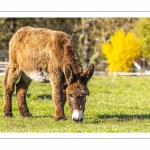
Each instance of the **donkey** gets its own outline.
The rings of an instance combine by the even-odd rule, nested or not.
[[[90,64],[89,68],[83,72],[83,71],[79,56],[77,52],[74,47],[73,43],[69,35],[63,32],[42,28],[35,28],[28,26],[19,29],[12,37],[9,43],[9,63],[7,68],[5,72],[4,81],[4,103],[3,108],[5,116],[10,117],[12,116],[12,95],[14,91],[14,87],[16,84],[16,95],[19,109],[20,113],[23,117],[32,117],[32,115],[29,111],[26,100],[26,96],[28,88],[32,80],[45,83],[50,82],[52,86],[52,98],[54,105],[54,117],[56,121],[60,121],[66,119],[64,111],[64,106],[67,99],[72,115],[72,120],[75,122],[83,122],[83,115],[85,107],[86,99],[86,95],[89,95],[89,90],[87,86],[88,82],[92,76],[94,71],[94,64]]]

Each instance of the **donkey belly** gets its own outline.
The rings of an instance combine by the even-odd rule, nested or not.
[[[32,72],[25,72],[28,77],[33,80],[39,82],[45,83],[50,82],[49,77],[49,75],[50,77],[49,72],[39,71],[36,71]]]

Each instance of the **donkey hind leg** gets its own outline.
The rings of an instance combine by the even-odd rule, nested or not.
[[[12,97],[14,90],[15,83],[16,83],[20,75],[19,69],[17,67],[11,68],[7,67],[4,78],[4,84],[3,82],[4,90],[4,100],[3,109],[5,116],[9,117],[12,116]]]
[[[31,79],[28,77],[27,77],[25,73],[22,73],[19,81],[16,85],[16,92],[18,104],[19,109],[20,113],[23,117],[32,117],[32,114],[29,112],[26,100],[26,96],[28,88],[31,82]]]
[[[64,113],[65,97],[65,91],[63,89],[62,80],[61,82],[61,77],[58,77],[58,74],[53,74],[55,73],[51,74],[50,79],[52,86],[52,97],[54,105],[55,110],[54,115],[55,120],[57,121],[61,121],[66,120],[65,113]]]

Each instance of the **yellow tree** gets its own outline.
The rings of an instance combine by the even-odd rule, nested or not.
[[[124,30],[121,30],[117,32],[112,36],[110,37],[110,41],[112,42],[107,42],[102,44],[102,52],[106,57],[109,63],[109,65],[107,69],[107,71],[119,72],[120,71],[128,72],[132,71],[133,67],[133,62],[136,61],[141,54],[140,49],[141,43],[140,39],[139,39],[131,32],[127,32],[129,33],[125,34]]]

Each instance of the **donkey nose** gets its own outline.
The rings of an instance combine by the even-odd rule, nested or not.
[[[72,116],[72,120],[75,122],[82,122],[83,120],[83,111],[81,110],[75,110],[77,109],[73,110]]]
[[[82,118],[79,120],[75,118],[73,118],[73,121],[76,122],[83,122],[83,118]]]

